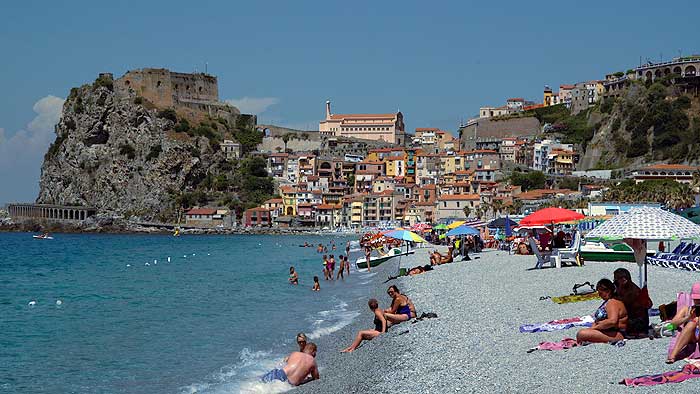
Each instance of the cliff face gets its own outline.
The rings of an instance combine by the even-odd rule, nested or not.
[[[194,188],[207,174],[208,169],[215,163],[225,161],[224,155],[210,138],[174,132],[175,118],[166,116],[139,96],[121,96],[114,93],[108,81],[73,89],[64,106],[61,118],[56,127],[56,139],[49,149],[42,165],[38,203],[92,206],[111,214],[130,216],[134,215],[149,219],[159,217],[173,217],[173,200],[178,194]]]

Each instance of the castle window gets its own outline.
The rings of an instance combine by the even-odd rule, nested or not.
[[[200,94],[202,91],[202,87],[199,87],[198,90]]]
[[[188,90],[189,92],[190,87],[188,84],[186,87],[187,92]]]
[[[157,81],[157,85],[155,86],[160,87],[161,87],[161,81]]]

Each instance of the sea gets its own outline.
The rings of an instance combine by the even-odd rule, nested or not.
[[[185,235],[181,236],[153,235],[55,234],[53,240],[37,240],[27,233],[0,233],[0,393],[197,393],[280,392],[290,388],[286,385],[271,386],[259,383],[259,376],[282,363],[283,357],[297,348],[295,337],[298,332],[305,332],[311,340],[331,334],[352,322],[361,313],[348,305],[367,294],[370,274],[353,271],[343,281],[324,281],[322,273],[322,257],[314,248],[299,247],[305,243],[326,245],[329,254],[343,254],[346,242],[358,238],[328,235],[275,236],[271,235]],[[299,273],[299,286],[292,286],[288,281],[290,265]],[[313,275],[320,276],[321,292],[311,292]]]

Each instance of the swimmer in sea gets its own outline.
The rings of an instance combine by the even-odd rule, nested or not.
[[[314,279],[314,283],[312,289],[314,291],[320,291],[320,285],[318,276],[314,276],[313,281]]]
[[[290,284],[297,285],[298,285],[298,275],[295,270],[293,266],[291,266],[289,272],[289,279]]]

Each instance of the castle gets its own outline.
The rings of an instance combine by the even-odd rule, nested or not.
[[[145,68],[127,71],[122,77],[114,80],[112,74],[108,73],[100,74],[100,78],[107,78],[113,80],[114,92],[119,97],[126,98],[141,97],[160,109],[171,108],[187,116],[196,117],[204,113],[212,117],[219,117],[229,120],[234,124],[241,114],[239,110],[233,106],[219,101],[217,77],[203,73],[180,73],[161,68]],[[255,116],[249,115],[247,121],[251,121],[254,126],[256,122]]]

